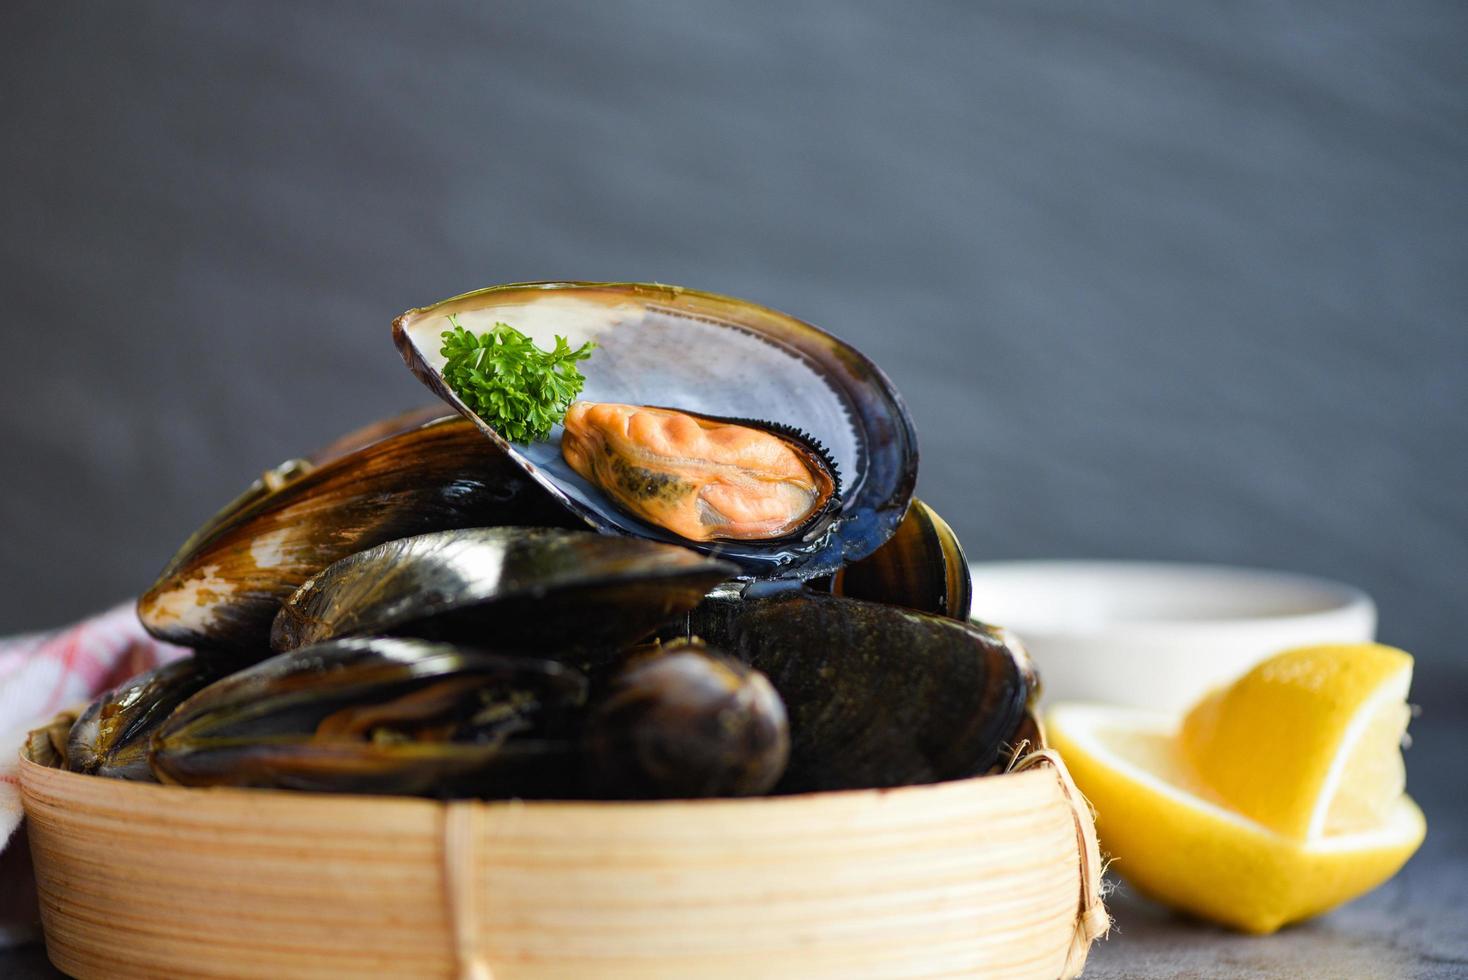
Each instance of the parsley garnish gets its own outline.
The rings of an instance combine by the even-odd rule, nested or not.
[[[507,324],[496,323],[494,329],[478,335],[460,326],[453,315],[448,317],[452,330],[442,332],[443,377],[461,400],[505,439],[522,445],[546,439],[554,425],[563,420],[567,410],[582,389],[585,378],[574,364],[589,357],[596,345],[589,341],[573,351],[563,337],[557,336],[554,351],[543,351],[531,339]]]

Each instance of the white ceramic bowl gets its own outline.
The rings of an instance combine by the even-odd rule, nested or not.
[[[1082,699],[1181,712],[1214,686],[1228,682],[1265,657],[1292,647],[1320,643],[1371,642],[1376,628],[1376,606],[1366,594],[1345,584],[1288,573],[1199,564],[1061,560],[972,564],[974,618],[1010,628],[1022,639],[1040,670],[1045,701]]]

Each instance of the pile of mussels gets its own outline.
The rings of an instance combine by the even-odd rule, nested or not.
[[[270,472],[190,537],[137,607],[151,634],[196,651],[102,696],[53,740],[69,770],[166,783],[495,798],[680,798],[895,786],[991,773],[1037,734],[1029,708],[1038,683],[1021,648],[1001,630],[968,621],[968,567],[951,529],[912,494],[918,466],[913,424],[888,378],[861,354],[808,324],[754,304],[670,286],[549,283],[494,287],[402,315],[393,337],[410,369],[447,404],[378,423]],[[548,348],[557,334],[599,345],[583,395],[547,443],[514,447],[474,415],[443,380],[439,340],[451,317],[473,330],[506,321]]]

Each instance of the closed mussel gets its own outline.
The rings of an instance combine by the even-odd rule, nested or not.
[[[336,641],[279,655],[213,683],[181,705],[152,736],[151,766],[162,781],[187,785],[231,785],[321,791],[496,797],[522,795],[573,795],[577,788],[576,734],[587,685],[580,671],[545,659],[505,657],[416,640],[368,638]]]
[[[275,649],[285,650],[341,636],[392,634],[450,641],[498,651],[533,652],[577,663],[616,654],[668,620],[692,609],[710,588],[734,574],[734,566],[684,548],[637,539],[550,528],[499,527],[427,534],[386,543],[336,562],[304,585],[282,605],[271,634]]]
[[[870,556],[841,568],[831,579],[831,591],[839,595],[886,603],[963,620],[968,618],[971,601],[971,576],[964,552],[953,530],[933,509],[921,500],[913,499],[905,518],[891,538]]]
[[[186,657],[138,675],[95,699],[80,715],[69,731],[65,750],[66,768],[76,772],[140,781],[154,781],[147,755],[152,734],[178,705],[223,674],[215,663],[195,657]]]
[[[797,792],[906,785],[975,776],[989,771],[1013,745],[1033,687],[1033,674],[1022,651],[999,630],[881,604],[808,591],[762,598],[708,599],[691,614],[685,628],[763,672],[782,697],[790,719],[790,762],[776,792]]]
[[[783,703],[767,679],[756,670],[697,641],[678,640],[633,657],[610,679],[589,719],[584,740],[587,785],[595,795],[616,798],[686,798],[760,795],[770,790],[783,774],[789,751],[789,732]]]
[[[423,425],[421,411],[405,419],[378,424],[344,439],[317,462],[297,459],[270,473],[192,536],[137,605],[144,628],[160,639],[186,646],[228,652],[245,662],[267,656],[270,625],[280,602],[313,575],[340,558],[388,540],[429,531],[497,524],[580,525],[579,521],[545,493],[499,450],[460,418],[443,418]]]

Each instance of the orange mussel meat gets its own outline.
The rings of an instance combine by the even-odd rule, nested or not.
[[[633,515],[691,541],[775,539],[795,534],[831,505],[837,493],[837,478],[821,447],[794,430],[770,424],[719,419],[673,409],[610,403],[576,402],[565,417],[562,454],[573,469]]]

